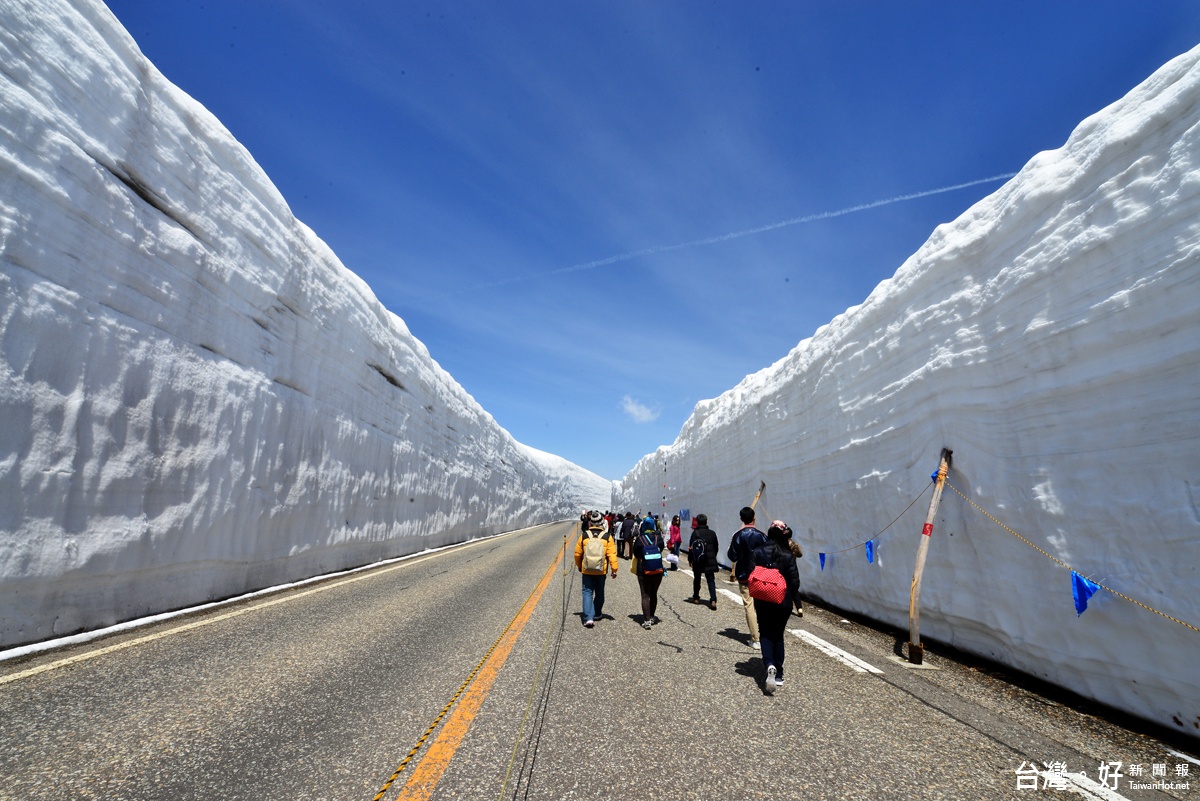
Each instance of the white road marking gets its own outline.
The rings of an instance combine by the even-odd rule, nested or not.
[[[736,602],[740,605],[744,605],[743,600],[738,592],[733,591],[723,587],[717,587],[717,591],[718,593],[727,597]],[[694,573],[691,569],[681,568],[680,572],[694,578]]]
[[[790,632],[827,655],[843,663],[860,673],[867,673],[882,674],[883,671],[845,651],[806,631],[799,629],[791,629]],[[726,596],[740,605],[745,605],[740,593],[724,588],[718,588],[718,593]],[[695,574],[690,570],[681,570],[690,576]]]
[[[1074,774],[1065,772],[1057,774],[1053,774],[1046,771],[1038,770],[1039,777],[1048,778],[1050,782],[1061,781],[1057,788],[1082,796],[1090,801],[1130,801],[1126,798],[1105,785],[1100,784],[1090,779],[1083,773]]]
[[[744,602],[740,594],[724,588],[718,588],[717,592],[735,601],[740,605],[744,605]]]
[[[799,629],[789,629],[791,633],[829,656],[843,663],[860,673],[882,674],[883,671],[847,652],[806,631]]]

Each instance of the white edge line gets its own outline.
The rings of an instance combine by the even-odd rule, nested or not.
[[[882,670],[847,652],[831,644],[811,633],[801,629],[790,629],[789,632],[830,656],[841,661],[859,672],[865,673],[882,674]]]
[[[726,588],[718,587],[717,592],[735,601],[740,605],[744,606],[744,602],[740,595]]]
[[[1106,786],[1092,780],[1082,773],[1063,773],[1053,777],[1065,779],[1071,786],[1064,788],[1094,801],[1128,801],[1128,799]],[[1051,777],[1048,772],[1039,770],[1038,775],[1044,777]]]
[[[74,645],[82,644],[111,635],[140,628],[171,619],[219,608],[315,583],[370,571],[386,572],[450,549],[479,544],[501,537],[530,530],[538,526],[531,526],[526,528],[467,540],[421,551],[338,572],[313,577],[292,583],[279,585],[223,600],[142,618],[87,632],[0,651],[0,663],[6,661]],[[359,576],[317,588],[311,591],[256,605],[224,615],[122,643],[102,649],[0,677],[0,685],[6,683],[134,645],[161,638],[170,634],[195,628],[279,603],[343,585],[368,576]],[[390,566],[389,570],[378,571]]]

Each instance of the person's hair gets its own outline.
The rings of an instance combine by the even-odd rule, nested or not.
[[[756,517],[754,510],[750,507],[743,507],[739,514],[740,518],[743,523],[748,525],[754,522]]]
[[[681,520],[679,515],[675,515],[672,519],[672,524],[676,525],[680,524]]]
[[[697,515],[695,519],[698,526],[702,527],[706,527],[708,522],[707,514],[701,514]]]
[[[793,533],[789,526],[782,521],[776,520],[772,524],[767,533],[768,539],[776,540],[782,544],[791,538]]]

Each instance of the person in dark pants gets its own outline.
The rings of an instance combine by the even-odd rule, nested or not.
[[[802,549],[795,539],[791,538],[787,542],[788,547],[795,558],[798,559],[802,557]],[[797,593],[794,600],[794,613],[799,617],[804,617],[803,613],[802,600],[799,593]]]
[[[786,584],[786,590],[782,603],[772,603],[759,598],[754,599],[754,610],[757,617],[763,661],[766,666],[765,693],[772,694],[783,685],[784,675],[783,670],[785,654],[784,645],[784,632],[799,590],[799,580],[796,559],[787,543],[792,538],[792,531],[784,522],[778,520],[773,522],[766,535],[766,542],[753,549],[753,564],[757,567],[775,568],[782,574]]]
[[[626,559],[631,558],[631,545],[636,535],[637,527],[637,523],[632,512],[626,512],[620,527],[618,545],[618,557]]]
[[[707,580],[709,600],[708,605],[713,611],[717,608],[715,584],[715,574],[719,568],[717,556],[719,546],[717,536],[708,526],[708,520],[706,514],[698,514],[695,519],[697,524],[690,537],[688,549],[689,559],[693,572],[693,594],[688,600],[692,603],[700,603],[700,592],[702,576]]]
[[[663,560],[662,553],[665,547],[664,539],[652,517],[647,517],[637,537],[633,542],[633,554],[636,561],[636,571],[641,592],[642,620],[642,627],[649,630],[653,623],[659,622],[655,615],[658,598],[658,591],[663,578]]]

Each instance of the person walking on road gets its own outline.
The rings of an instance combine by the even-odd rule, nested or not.
[[[755,567],[772,568],[782,574],[786,586],[781,603],[771,602],[760,597],[753,600],[753,610],[757,617],[761,640],[762,659],[766,667],[764,690],[768,694],[773,694],[784,683],[784,633],[794,602],[799,590],[799,580],[796,559],[788,545],[792,535],[791,529],[782,521],[773,521],[767,533],[765,542],[754,549],[752,556]]]
[[[756,650],[760,649],[760,634],[752,598],[749,593],[747,582],[749,574],[754,568],[754,550],[766,543],[766,535],[755,527],[756,517],[754,509],[750,507],[743,507],[738,515],[744,527],[734,534],[727,555],[733,563],[733,572],[737,579],[744,606],[751,642],[751,647]]]
[[[670,556],[669,558],[671,570],[678,570],[680,552],[682,543],[681,528],[681,518],[676,514],[673,518],[669,528],[669,536],[667,542],[667,546]]]
[[[637,523],[632,512],[626,512],[624,518],[621,523],[619,534],[618,554],[620,558],[631,558],[631,546],[637,531]]]
[[[702,576],[707,580],[709,598],[708,605],[713,611],[717,608],[715,584],[715,574],[719,567],[717,556],[719,546],[717,536],[708,526],[707,515],[699,514],[695,519],[697,525],[690,537],[688,551],[690,564],[693,571],[693,592],[689,602],[700,604],[700,592]]]
[[[663,551],[666,545],[653,517],[648,516],[643,522],[637,538],[633,541],[633,553],[635,561],[635,568],[641,593],[642,619],[642,627],[649,630],[653,623],[659,622],[655,615],[658,599],[658,591],[663,578]]]
[[[574,561],[581,574],[584,627],[592,628],[595,621],[601,616],[605,598],[604,592],[607,574],[611,569],[611,576],[615,579],[619,566],[615,544],[606,520],[597,510],[587,514],[587,527],[576,541]]]
[[[797,559],[802,558],[802,550],[800,546],[794,538],[788,538],[787,545],[793,556]],[[794,613],[799,617],[804,617],[803,612],[802,601],[799,592],[797,592],[794,601]]]

